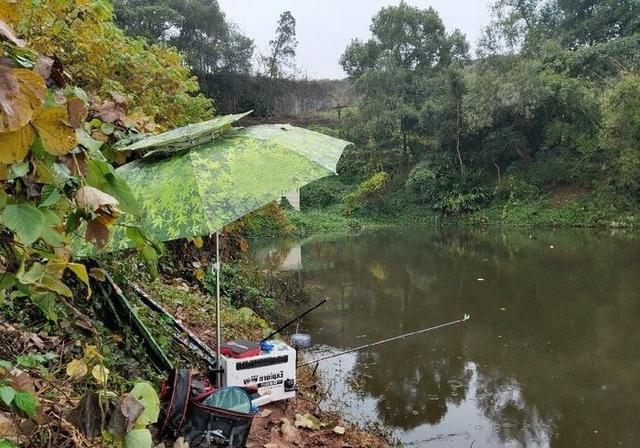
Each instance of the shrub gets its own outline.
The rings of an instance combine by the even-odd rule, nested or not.
[[[300,190],[301,198],[301,205],[305,208],[325,208],[331,205],[340,203],[343,195],[347,187],[336,177],[329,177],[312,183],[304,187]]]
[[[181,55],[175,50],[164,45],[150,45],[144,39],[129,37],[113,23],[112,5],[106,0],[86,1],[26,0],[16,3],[18,11],[17,31],[41,54],[58,57],[76,85],[104,97],[115,89],[127,100],[132,110],[137,110],[155,119],[157,123],[170,127],[179,126],[211,117],[213,106],[212,101],[198,94],[198,83]]]
[[[351,213],[356,209],[372,199],[382,194],[385,190],[390,180],[390,176],[384,172],[378,172],[373,175],[359,184],[355,191],[345,196],[343,201],[347,208],[347,212]]]

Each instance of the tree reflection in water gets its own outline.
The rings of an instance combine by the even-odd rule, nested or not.
[[[343,374],[337,374],[334,397],[349,401],[358,417],[368,416],[393,428],[403,441],[430,446],[460,446],[461,440],[476,441],[473,448],[510,446],[527,447],[575,447],[634,446],[640,435],[636,419],[640,412],[640,370],[636,356],[640,351],[640,331],[637,322],[640,306],[636,292],[640,287],[640,244],[632,237],[580,231],[520,231],[506,232],[448,229],[414,231],[388,231],[310,241],[302,245],[302,280],[334,299],[302,323],[318,343],[339,350],[459,318],[464,312],[473,315],[469,323],[369,349],[350,358],[350,374],[358,379],[359,388],[349,391]]]

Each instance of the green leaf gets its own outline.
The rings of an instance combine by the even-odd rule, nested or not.
[[[52,167],[52,172],[55,178],[56,183],[60,184],[64,183],[73,177],[70,170],[66,165],[59,163],[54,163]]]
[[[159,415],[160,405],[158,396],[154,388],[148,382],[140,382],[135,385],[130,394],[144,406],[144,411],[138,418],[135,423],[136,428],[143,428],[150,424],[156,423]]]
[[[0,368],[7,370],[11,370],[13,366],[12,365],[9,361],[4,360],[0,359]]]
[[[39,293],[31,296],[31,299],[42,312],[46,318],[53,322],[57,322],[58,318],[56,307],[56,298],[55,294],[51,293]]]
[[[44,267],[40,262],[35,262],[31,267],[26,273],[18,273],[17,277],[20,282],[27,285],[37,283],[41,279],[44,274]]]
[[[29,173],[29,166],[30,166],[28,162],[22,162],[16,163],[10,166],[8,179],[11,180],[24,176]]]
[[[19,204],[7,205],[4,210],[2,216],[3,221],[7,228],[14,232],[21,242],[28,246],[35,242],[41,235],[44,228],[44,219],[40,210],[29,204],[21,203]]]
[[[94,159],[87,160],[87,173],[86,180],[89,185],[102,191],[114,197],[118,200],[120,209],[126,213],[132,214],[137,216],[139,212],[138,204],[128,184],[119,176],[115,174],[115,171],[109,163]]]
[[[41,201],[38,207],[48,207],[53,205],[57,203],[61,196],[58,190],[55,186],[51,185],[45,185],[42,191],[41,196]]]
[[[54,247],[60,247],[64,245],[64,237],[55,227],[60,225],[61,221],[60,217],[56,213],[51,210],[47,209],[42,209],[41,212],[43,216],[45,224],[41,235],[44,240],[49,244]]]
[[[33,418],[36,416],[37,410],[37,406],[36,401],[33,395],[29,392],[17,391],[14,398],[14,403],[16,407],[24,412],[28,417]]]
[[[9,197],[9,196],[4,190],[0,190],[0,209],[5,207],[7,204]]]
[[[133,242],[136,247],[142,247],[147,244],[147,243],[141,231],[136,227],[127,227],[125,231],[128,238]]]
[[[13,442],[7,439],[0,439],[0,448],[18,448],[18,446]]]
[[[94,139],[83,129],[81,128],[76,130],[77,137],[80,144],[87,149],[91,154],[91,151],[95,151],[99,150],[102,146],[103,142]]]
[[[134,429],[126,434],[125,439],[125,448],[151,448],[153,444],[151,434],[148,429]]]
[[[0,398],[8,407],[12,403],[16,393],[16,391],[13,387],[7,386],[3,386],[1,387],[0,388]]]
[[[100,127],[101,132],[105,134],[106,135],[110,135],[114,133],[115,129],[114,125],[109,123],[103,123]]]

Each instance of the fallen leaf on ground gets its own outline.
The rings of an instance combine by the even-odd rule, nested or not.
[[[299,442],[301,438],[299,431],[295,427],[286,416],[282,418],[281,417],[282,425],[280,429],[284,440],[291,445]]]
[[[258,414],[259,417],[264,418],[268,417],[272,412],[270,409],[262,409]]]
[[[183,437],[179,437],[174,444],[173,448],[189,448],[189,444],[185,441]]]
[[[84,376],[88,373],[88,368],[85,362],[81,359],[76,359],[68,363],[66,368],[66,372],[68,376],[74,379],[80,378]]]
[[[109,374],[109,370],[105,367],[101,365],[97,365],[93,367],[92,371],[92,375],[96,381],[99,385],[103,385],[107,382]]]
[[[296,414],[295,425],[297,427],[302,427],[314,430],[317,430],[324,426],[322,422],[316,417],[309,413],[303,414],[305,415]]]
[[[337,434],[342,435],[345,433],[345,428],[341,426],[336,426],[333,428],[333,432]]]

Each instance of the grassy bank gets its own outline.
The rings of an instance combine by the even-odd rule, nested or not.
[[[449,208],[443,208],[442,203],[424,200],[407,191],[402,184],[390,184],[378,191],[363,192],[362,183],[347,184],[336,178],[329,178],[316,182],[302,190],[302,212],[287,210],[286,215],[294,230],[289,232],[306,235],[322,232],[330,232],[395,225],[454,225],[477,226],[546,227],[636,228],[640,225],[640,206],[634,202],[623,198],[605,190],[587,191],[569,187],[547,193],[514,195],[497,189],[471,204],[463,194],[457,197],[452,192],[448,198]]]

